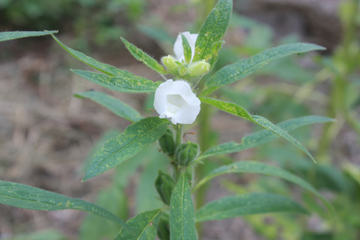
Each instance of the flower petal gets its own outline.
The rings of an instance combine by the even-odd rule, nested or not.
[[[191,49],[192,53],[191,61],[194,56],[195,52],[195,46],[198,35],[199,34],[190,34],[190,32],[186,31],[188,32],[183,32],[178,35],[174,45],[174,53],[176,57],[177,60],[180,61],[180,62],[185,60],[184,53],[184,51],[182,43],[182,39],[181,34],[183,34],[186,38],[187,39]]]
[[[194,122],[196,118],[200,111],[200,106],[201,102],[192,91],[190,85],[186,82],[182,80],[174,81],[171,79],[163,83],[159,86],[155,93],[154,106],[155,110],[160,114],[159,118],[167,118],[171,119],[172,123],[175,124],[179,123],[184,124],[190,124]]]

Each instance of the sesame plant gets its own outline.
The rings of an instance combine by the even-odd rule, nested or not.
[[[158,146],[150,145],[157,141],[161,151],[168,159],[168,171],[159,171],[153,186],[157,191],[159,200],[163,206],[149,211],[145,211],[126,221],[113,212],[92,203],[25,185],[11,182],[0,181],[0,203],[27,209],[52,211],[67,209],[74,209],[88,212],[99,216],[118,224],[118,233],[113,239],[155,239],[157,235],[160,240],[175,239],[191,240],[201,238],[201,222],[224,219],[247,215],[281,212],[291,212],[301,214],[309,214],[307,209],[295,201],[280,194],[257,192],[239,194],[204,203],[204,187],[209,181],[218,176],[231,173],[254,173],[275,176],[297,185],[317,197],[332,212],[332,207],[320,193],[307,182],[290,172],[275,166],[255,161],[234,161],[228,165],[223,165],[206,174],[198,168],[207,164],[207,160],[212,157],[236,152],[264,144],[280,137],[288,141],[296,148],[305,154],[311,162],[315,160],[309,151],[298,141],[288,133],[302,126],[317,123],[331,122],[330,118],[318,116],[304,116],[274,124],[264,117],[250,113],[238,104],[217,99],[215,91],[242,79],[268,63],[289,55],[325,49],[319,45],[304,43],[286,44],[266,50],[251,57],[228,65],[216,71],[212,71],[218,59],[218,54],[224,43],[222,39],[229,24],[232,11],[232,0],[219,0],[206,19],[198,33],[183,32],[177,36],[174,46],[174,55],[163,56],[161,64],[125,39],[121,38],[126,47],[134,57],[159,74],[160,81],[155,82],[98,61],[66,46],[55,37],[55,31],[35,32],[5,32],[0,34],[0,41],[29,36],[51,35],[58,44],[72,56],[98,71],[72,70],[77,75],[111,90],[130,93],[154,93],[154,116],[145,117],[126,103],[99,91],[89,91],[77,93],[76,97],[90,99],[106,107],[120,117],[132,122],[123,133],[110,139],[93,155],[84,175],[83,182],[91,179],[115,167],[119,168],[130,161],[145,148]],[[223,111],[256,124],[265,129],[244,137],[240,143],[228,142],[211,147],[210,131],[211,108]],[[199,124],[198,143],[184,140],[185,130],[193,123]],[[195,205],[192,194],[196,194]]]

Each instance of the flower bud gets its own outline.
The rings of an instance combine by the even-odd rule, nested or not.
[[[209,72],[210,68],[210,64],[204,60],[200,61],[198,61],[191,64],[188,69],[188,73],[192,76],[195,77],[200,76],[208,72]]]
[[[198,144],[188,141],[187,143],[184,143],[178,146],[178,147],[175,154],[176,158],[177,161],[180,166],[188,166],[192,161],[196,159],[198,152]]]
[[[167,129],[166,133],[158,140],[159,142],[160,147],[164,154],[166,154],[171,157],[172,156],[174,155],[175,149],[175,145],[173,133],[170,129]]]
[[[159,221],[157,230],[157,234],[160,240],[170,240],[170,234],[169,217],[167,216],[163,217],[161,217],[160,221]],[[165,215],[164,213],[163,215]]]
[[[172,56],[168,55],[168,56],[162,58],[161,60],[163,64],[168,70],[172,72],[176,72],[176,71],[179,66],[176,62],[176,58],[175,60]]]
[[[175,180],[169,175],[159,170],[158,176],[156,180],[155,181],[155,186],[158,193],[160,197],[165,204],[170,205],[170,201],[171,195],[176,183],[175,184]]]

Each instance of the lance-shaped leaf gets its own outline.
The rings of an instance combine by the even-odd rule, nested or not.
[[[252,73],[259,68],[273,61],[286,56],[296,53],[302,53],[315,50],[324,50],[325,48],[314,44],[300,43],[294,43],[280,46],[270,49],[264,51],[249,58],[235,63],[227,66],[221,69],[215,73],[212,77],[207,80],[206,84],[206,88],[202,94],[204,96],[215,90],[219,87],[224,86],[246,77],[247,76]]]
[[[126,228],[121,229],[121,230],[115,238],[114,240],[154,240],[156,236],[157,232],[157,227],[162,213],[161,209],[156,209],[156,210],[144,212],[139,214],[133,218],[126,222]]]
[[[332,207],[328,201],[324,198],[321,195],[316,189],[307,182],[293,174],[287,171],[277,167],[270,165],[253,161],[239,161],[241,162],[236,162],[232,164],[223,166],[216,169],[212,171],[206,176],[198,182],[192,190],[192,192],[196,191],[197,189],[210,180],[220,175],[232,173],[253,173],[264,174],[272,176],[276,176],[289,181],[309,191],[321,199],[326,206],[329,210],[333,211]]]
[[[106,218],[114,222],[125,226],[125,223],[119,218],[110,212],[103,208],[95,204],[78,199],[70,198],[66,196],[26,185],[22,184],[4,181],[0,181],[0,203],[20,208],[35,210],[41,210],[52,211],[68,209],[72,209],[79,210],[95,214],[102,217]]]
[[[267,129],[281,137],[285,138],[287,140],[307,154],[315,163],[314,159],[308,150],[299,142],[294,138],[287,132],[278,126],[275,125],[268,120],[263,117],[256,115],[252,115],[248,113],[245,109],[240,106],[236,104],[222,101],[210,98],[200,98],[201,101],[207,103],[220,109],[224,111],[240,117],[246,119],[259,125]]]
[[[130,106],[126,104],[118,99],[104,93],[96,91],[88,91],[84,92],[76,93],[75,96],[79,98],[88,98],[98,103],[107,108],[111,111],[118,116],[128,120],[128,121],[135,122],[140,120],[143,118],[140,113]]]
[[[171,196],[170,207],[170,240],[196,240],[197,236],[195,226],[195,217],[194,208],[191,196],[189,181],[186,174],[184,170],[180,176],[174,189]]]
[[[215,42],[212,46],[212,56],[209,62],[210,64],[210,69],[212,69],[216,63],[218,58],[218,53],[221,48],[222,48],[222,46],[225,41],[221,40],[222,41]]]
[[[128,78],[133,78],[137,77],[133,74],[129,72],[122,70],[110,65],[102,63],[90,57],[89,57],[82,53],[78,51],[74,50],[70,48],[65,45],[60,41],[52,34],[52,36],[57,43],[72,56],[77,59],[91,67],[98,70],[99,71],[111,76],[125,76]]]
[[[201,208],[196,212],[196,221],[198,222],[214,220],[219,220],[228,218],[232,218],[244,215],[261,214],[267,213],[284,212],[294,212],[304,214],[309,214],[302,206],[290,199],[286,197],[279,195],[267,193],[252,193],[250,194],[238,195],[222,198],[218,200],[211,202],[207,204]]]
[[[162,74],[165,74],[164,68],[154,59],[140,49],[135,46],[129,42],[125,39],[121,37],[121,39],[124,43],[126,47],[129,51],[137,60],[142,62],[147,66],[152,69]]]
[[[231,16],[232,10],[233,0],[219,0],[215,7],[208,16],[205,22],[201,28],[199,35],[196,42],[195,49],[195,53],[193,61],[206,60],[210,59],[213,56],[212,49],[213,44],[221,40],[229,24]]]
[[[117,76],[108,76],[103,74],[92,72],[81,70],[72,70],[73,72],[86,79],[92,82],[104,87],[115,91],[133,93],[146,93],[155,92],[159,84],[156,83],[145,78],[133,75],[134,76],[130,77],[126,74],[122,75],[118,74]]]
[[[48,35],[59,32],[57,31],[13,31],[9,32],[0,32],[0,42],[4,41],[17,39],[22,38],[30,37],[34,37]]]
[[[278,135],[268,130],[262,130],[257,132],[256,132],[244,137],[241,142],[242,143],[230,142],[224,143],[213,147],[207,150],[197,158],[199,160],[218,155],[225,154],[242,151],[243,150],[261,145],[262,144],[266,143],[278,138]],[[277,126],[284,130],[288,132],[296,129],[303,126],[316,123],[332,122],[336,120],[330,118],[319,116],[304,116],[279,123]]]
[[[167,125],[171,123],[166,119],[161,119],[157,117],[148,117],[132,124],[125,129],[124,133],[107,141],[104,145],[93,157],[83,179],[85,181],[98,175],[118,165],[137,154],[145,146],[154,142],[166,133]]]
[[[182,43],[184,52],[185,61],[186,63],[190,63],[192,55],[192,51],[188,41],[186,37],[182,34],[181,35],[182,39]]]

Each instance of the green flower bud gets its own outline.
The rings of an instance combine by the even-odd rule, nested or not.
[[[204,60],[200,61],[198,61],[191,64],[188,69],[188,73],[192,76],[195,77],[200,76],[210,71],[210,64]]]
[[[164,153],[171,157],[172,156],[174,155],[175,149],[175,145],[173,133],[170,129],[167,129],[166,133],[158,140],[159,142],[160,147]]]
[[[171,195],[176,183],[175,182],[175,181],[171,176],[167,174],[162,172],[159,170],[158,176],[156,180],[155,181],[155,186],[158,193],[160,197],[165,204],[170,205],[170,201]]]
[[[184,76],[187,72],[188,71],[187,66],[187,64],[182,64],[179,68],[178,70],[180,75],[180,76]]]
[[[167,216],[163,216],[165,217],[161,217],[160,221],[159,221],[157,230],[157,234],[160,240],[170,240],[170,232],[169,221],[169,217]]]
[[[168,55],[168,56],[162,58],[161,61],[166,68],[172,72],[176,72],[176,71],[179,66],[176,62],[176,58],[175,60],[172,56]]]
[[[198,152],[198,148],[199,150],[198,144],[188,141],[187,143],[184,143],[177,147],[175,155],[177,161],[180,166],[187,166],[195,159],[196,159]]]

